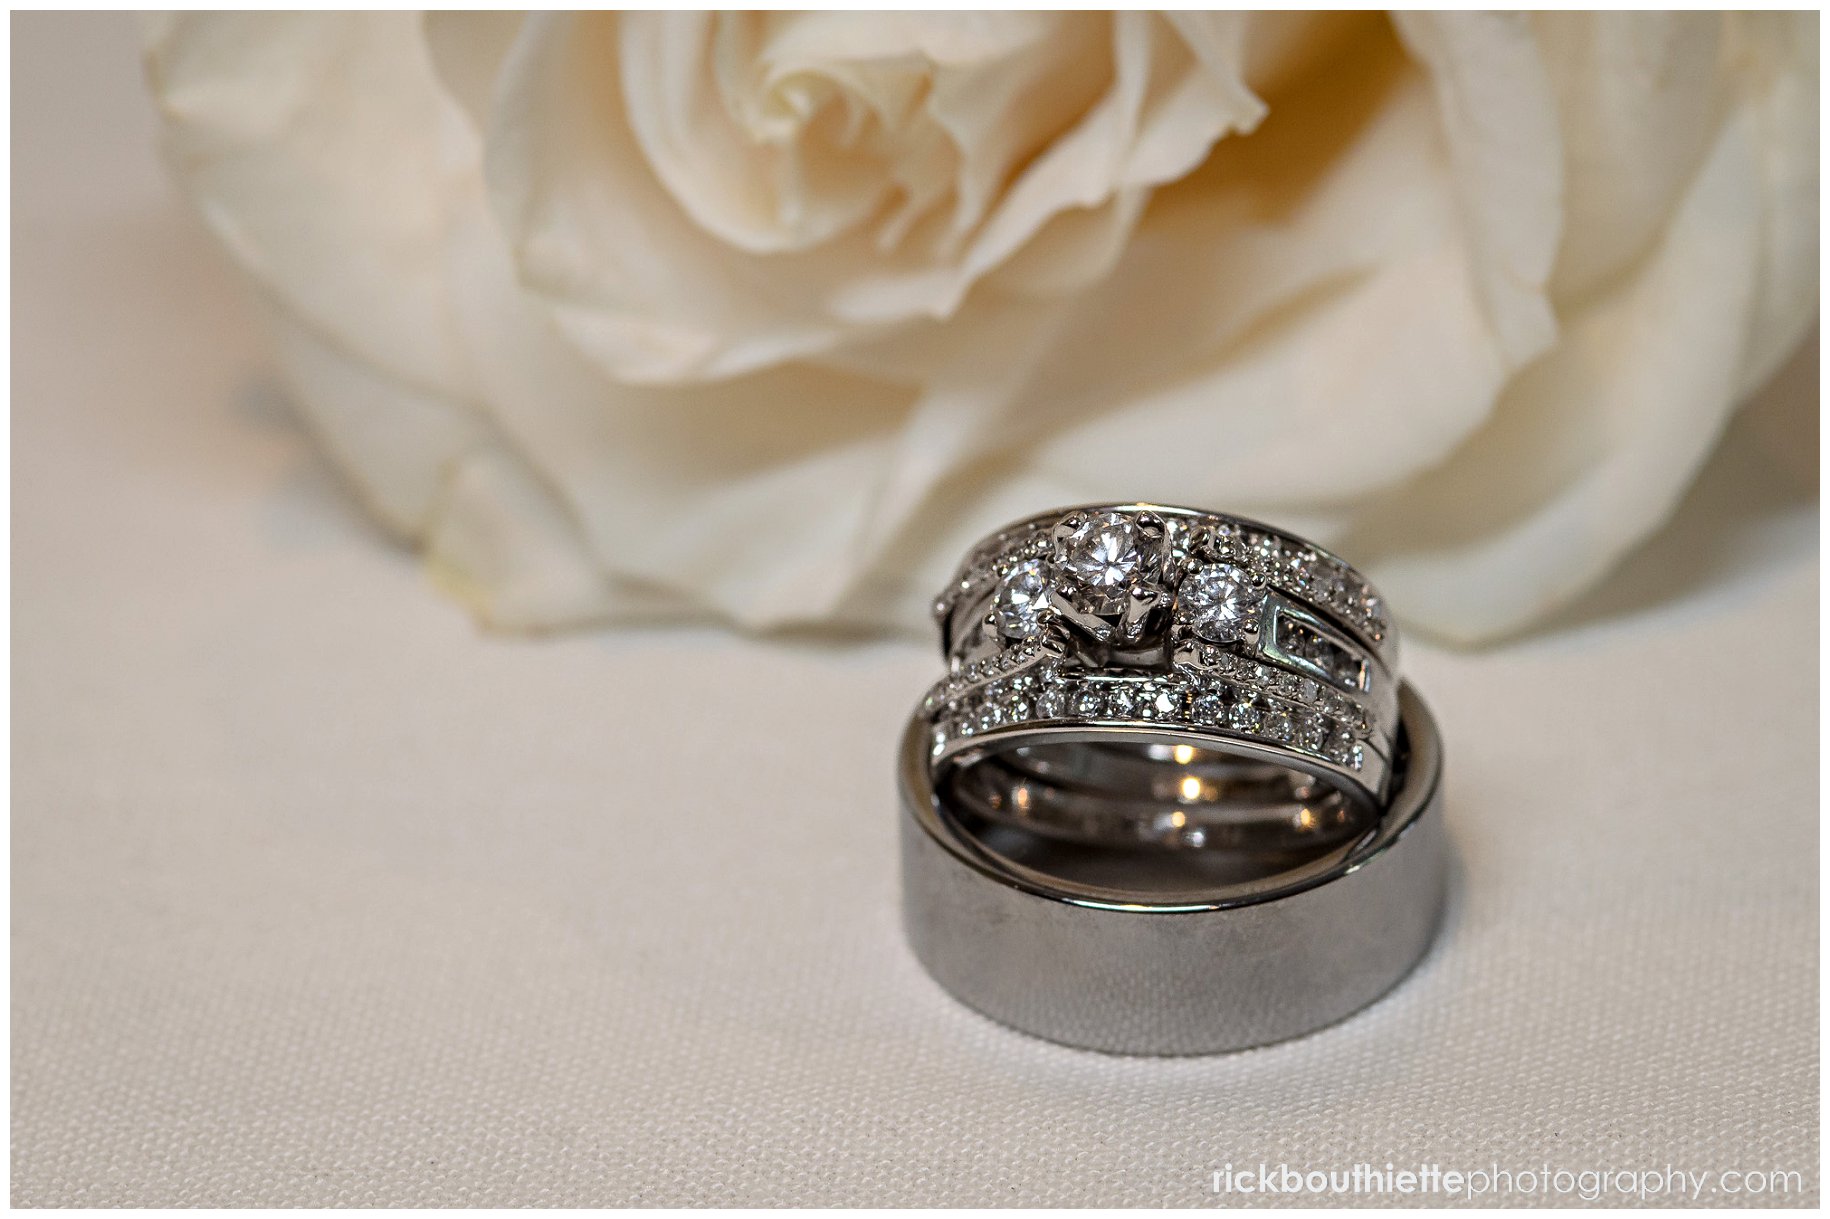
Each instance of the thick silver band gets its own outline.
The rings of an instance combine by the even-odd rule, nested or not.
[[[1119,1053],[1192,1054],[1234,1050],[1301,1035],[1343,1018],[1387,992],[1421,959],[1439,922],[1444,890],[1445,853],[1440,810],[1441,747],[1435,724],[1421,700],[1407,685],[1401,690],[1390,794],[1377,821],[1343,844],[1288,860],[1274,850],[1131,852],[1046,841],[936,798],[930,726],[919,713],[911,720],[900,750],[904,916],[909,941],[929,973],[962,1002],[1014,1028],[1061,1043]]]

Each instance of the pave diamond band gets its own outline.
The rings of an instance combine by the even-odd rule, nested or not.
[[[1211,748],[1214,737],[1253,755],[1280,761],[1300,760],[1305,770],[1377,794],[1384,786],[1389,759],[1355,732],[1351,723],[1245,687],[1216,680],[1198,683],[1181,679],[1054,675],[1026,689],[1021,678],[987,687],[980,695],[960,701],[934,722],[931,736],[936,764],[1002,741],[1030,744],[1044,734],[1065,740],[1084,736],[1083,729],[1118,729],[1133,734],[1147,730],[1168,740],[1194,739]]]
[[[1346,563],[1293,535],[1231,516],[1145,503],[1069,508],[1023,521],[979,545],[936,605],[950,672],[927,693],[922,705],[936,773],[1044,742],[1127,740],[1146,744],[1221,749],[1238,757],[1280,765],[1328,785],[1363,810],[1378,807],[1389,785],[1399,719],[1394,636],[1374,589]]]
[[[1077,725],[1144,726],[1169,732],[1185,729],[1194,734],[1301,754],[1308,768],[1377,792],[1384,786],[1389,750],[1371,741],[1371,722],[1365,707],[1312,679],[1277,671],[1268,666],[1217,654],[1200,663],[1158,674],[1105,673],[1067,665],[1037,644],[1004,652],[1000,661],[969,669],[935,684],[923,699],[922,714],[930,721],[934,758],[940,762],[970,747],[1013,737],[1016,729],[1071,728]]]

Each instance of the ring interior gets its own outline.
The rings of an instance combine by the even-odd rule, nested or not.
[[[936,790],[939,807],[978,848],[1012,865],[1072,883],[1151,894],[1238,887],[1299,872],[1347,853],[1378,826],[1377,814],[1306,772],[1217,750],[1158,743],[1064,741],[990,749],[942,770]]]

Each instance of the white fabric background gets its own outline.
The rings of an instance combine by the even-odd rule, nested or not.
[[[126,19],[23,16],[14,22],[13,1185],[16,1204],[866,1203],[1208,1204],[1207,1173],[1222,1163],[1434,1162],[1448,1167],[1797,1169],[1818,1194],[1816,361],[1802,358],[1731,439],[1671,530],[1559,629],[1480,655],[1411,647],[1407,664],[1446,724],[1456,879],[1446,934],[1412,981],[1358,1019],[1290,1045],[1208,1060],[1123,1060],[1056,1048],[995,1027],[941,995],[905,952],[898,929],[890,752],[902,715],[934,670],[925,646],[742,641],[710,631],[634,632],[535,642],[486,638],[356,515],[267,386],[252,307],[159,177]]]

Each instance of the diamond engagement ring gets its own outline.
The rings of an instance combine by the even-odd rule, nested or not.
[[[1193,1054],[1243,1048],[1310,1032],[1356,1011],[1395,985],[1424,954],[1438,924],[1444,891],[1440,739],[1427,707],[1397,673],[1397,638],[1374,588],[1346,562],[1292,534],[1235,516],[1141,503],[1066,508],[1018,522],[975,547],[934,606],[948,669],[912,715],[899,752],[905,930],[916,955],[934,978],[964,1003],[1020,1030],[1068,1044],[1124,1053]]]
[[[1054,746],[1077,743],[1144,745],[1220,754],[1219,784],[1194,775],[1182,805],[1129,819],[1105,803],[1101,817],[1054,801],[1045,808],[1004,806],[996,811],[1066,834],[1102,839],[1131,834],[1173,845],[1202,846],[1217,828],[1201,809],[1221,803],[1237,814],[1242,790],[1255,787],[1269,807],[1311,802],[1317,786],[1332,794],[1317,833],[1371,816],[1387,793],[1398,726],[1397,640],[1377,592],[1347,563],[1289,533],[1233,516],[1146,504],[1084,506],[1032,517],[976,546],[934,608],[950,670],[922,701],[937,771],[970,770],[986,759],[1032,767]],[[1272,764],[1284,778],[1282,790],[1240,762]]]

